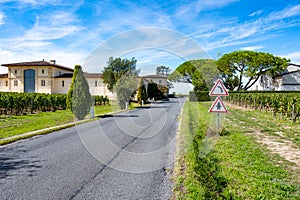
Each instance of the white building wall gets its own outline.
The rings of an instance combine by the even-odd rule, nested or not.
[[[8,81],[8,79],[6,78],[0,78],[0,91],[5,92],[9,92]],[[7,86],[6,84],[7,81]]]
[[[116,94],[111,92],[107,89],[107,86],[104,82],[103,84],[103,79],[99,77],[100,78],[86,78],[89,85],[89,87],[91,95],[107,96],[110,99],[116,99]]]
[[[288,74],[282,76],[282,82],[283,86],[285,84],[300,84],[300,71],[296,72],[295,72]]]
[[[53,93],[58,94],[67,94],[67,93],[69,90],[71,85],[72,79],[73,78],[57,78],[53,79],[52,83],[53,89]]]

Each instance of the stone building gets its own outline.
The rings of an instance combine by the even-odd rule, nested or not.
[[[5,92],[34,92],[38,93],[59,94],[66,94],[70,87],[72,80],[73,73],[73,69],[60,65],[56,64],[55,60],[51,60],[50,62],[43,60],[41,61],[25,62],[5,64],[0,65],[8,68],[8,74],[0,74],[0,91]],[[107,96],[111,99],[116,99],[116,94],[111,92],[107,89],[107,85],[103,83],[102,74],[98,73],[91,73],[83,72],[88,82],[91,95],[100,95]],[[145,84],[151,80],[159,85],[168,87],[167,77],[165,77],[158,75],[148,75],[148,76],[139,77],[145,79]]]

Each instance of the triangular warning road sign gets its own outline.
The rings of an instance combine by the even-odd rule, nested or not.
[[[227,96],[229,95],[226,88],[224,86],[221,79],[218,79],[217,81],[211,90],[209,94],[211,96]]]
[[[221,98],[219,97],[216,98],[216,99],[209,110],[209,112],[223,113],[227,113],[228,112]]]

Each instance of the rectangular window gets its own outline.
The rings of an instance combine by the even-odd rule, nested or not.
[[[97,81],[95,81],[95,87],[97,87]]]
[[[162,84],[162,80],[159,80],[159,84]]]
[[[46,80],[41,80],[41,86],[46,86],[45,81]]]
[[[65,84],[63,80],[62,82],[62,86],[63,88]]]
[[[16,80],[14,80],[14,86],[18,86],[18,81]]]
[[[44,74],[44,69],[42,69],[42,74]]]
[[[8,81],[6,80],[5,82],[5,86],[8,86]]]
[[[15,74],[17,74],[17,70],[15,70]]]

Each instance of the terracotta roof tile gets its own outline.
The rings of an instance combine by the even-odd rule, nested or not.
[[[44,60],[42,61],[35,61],[27,62],[13,63],[5,64],[1,64],[1,66],[9,67],[18,66],[20,67],[25,66],[51,66],[62,69],[70,71],[74,72],[73,71],[75,70],[61,65],[60,65],[50,62],[44,61]]]

